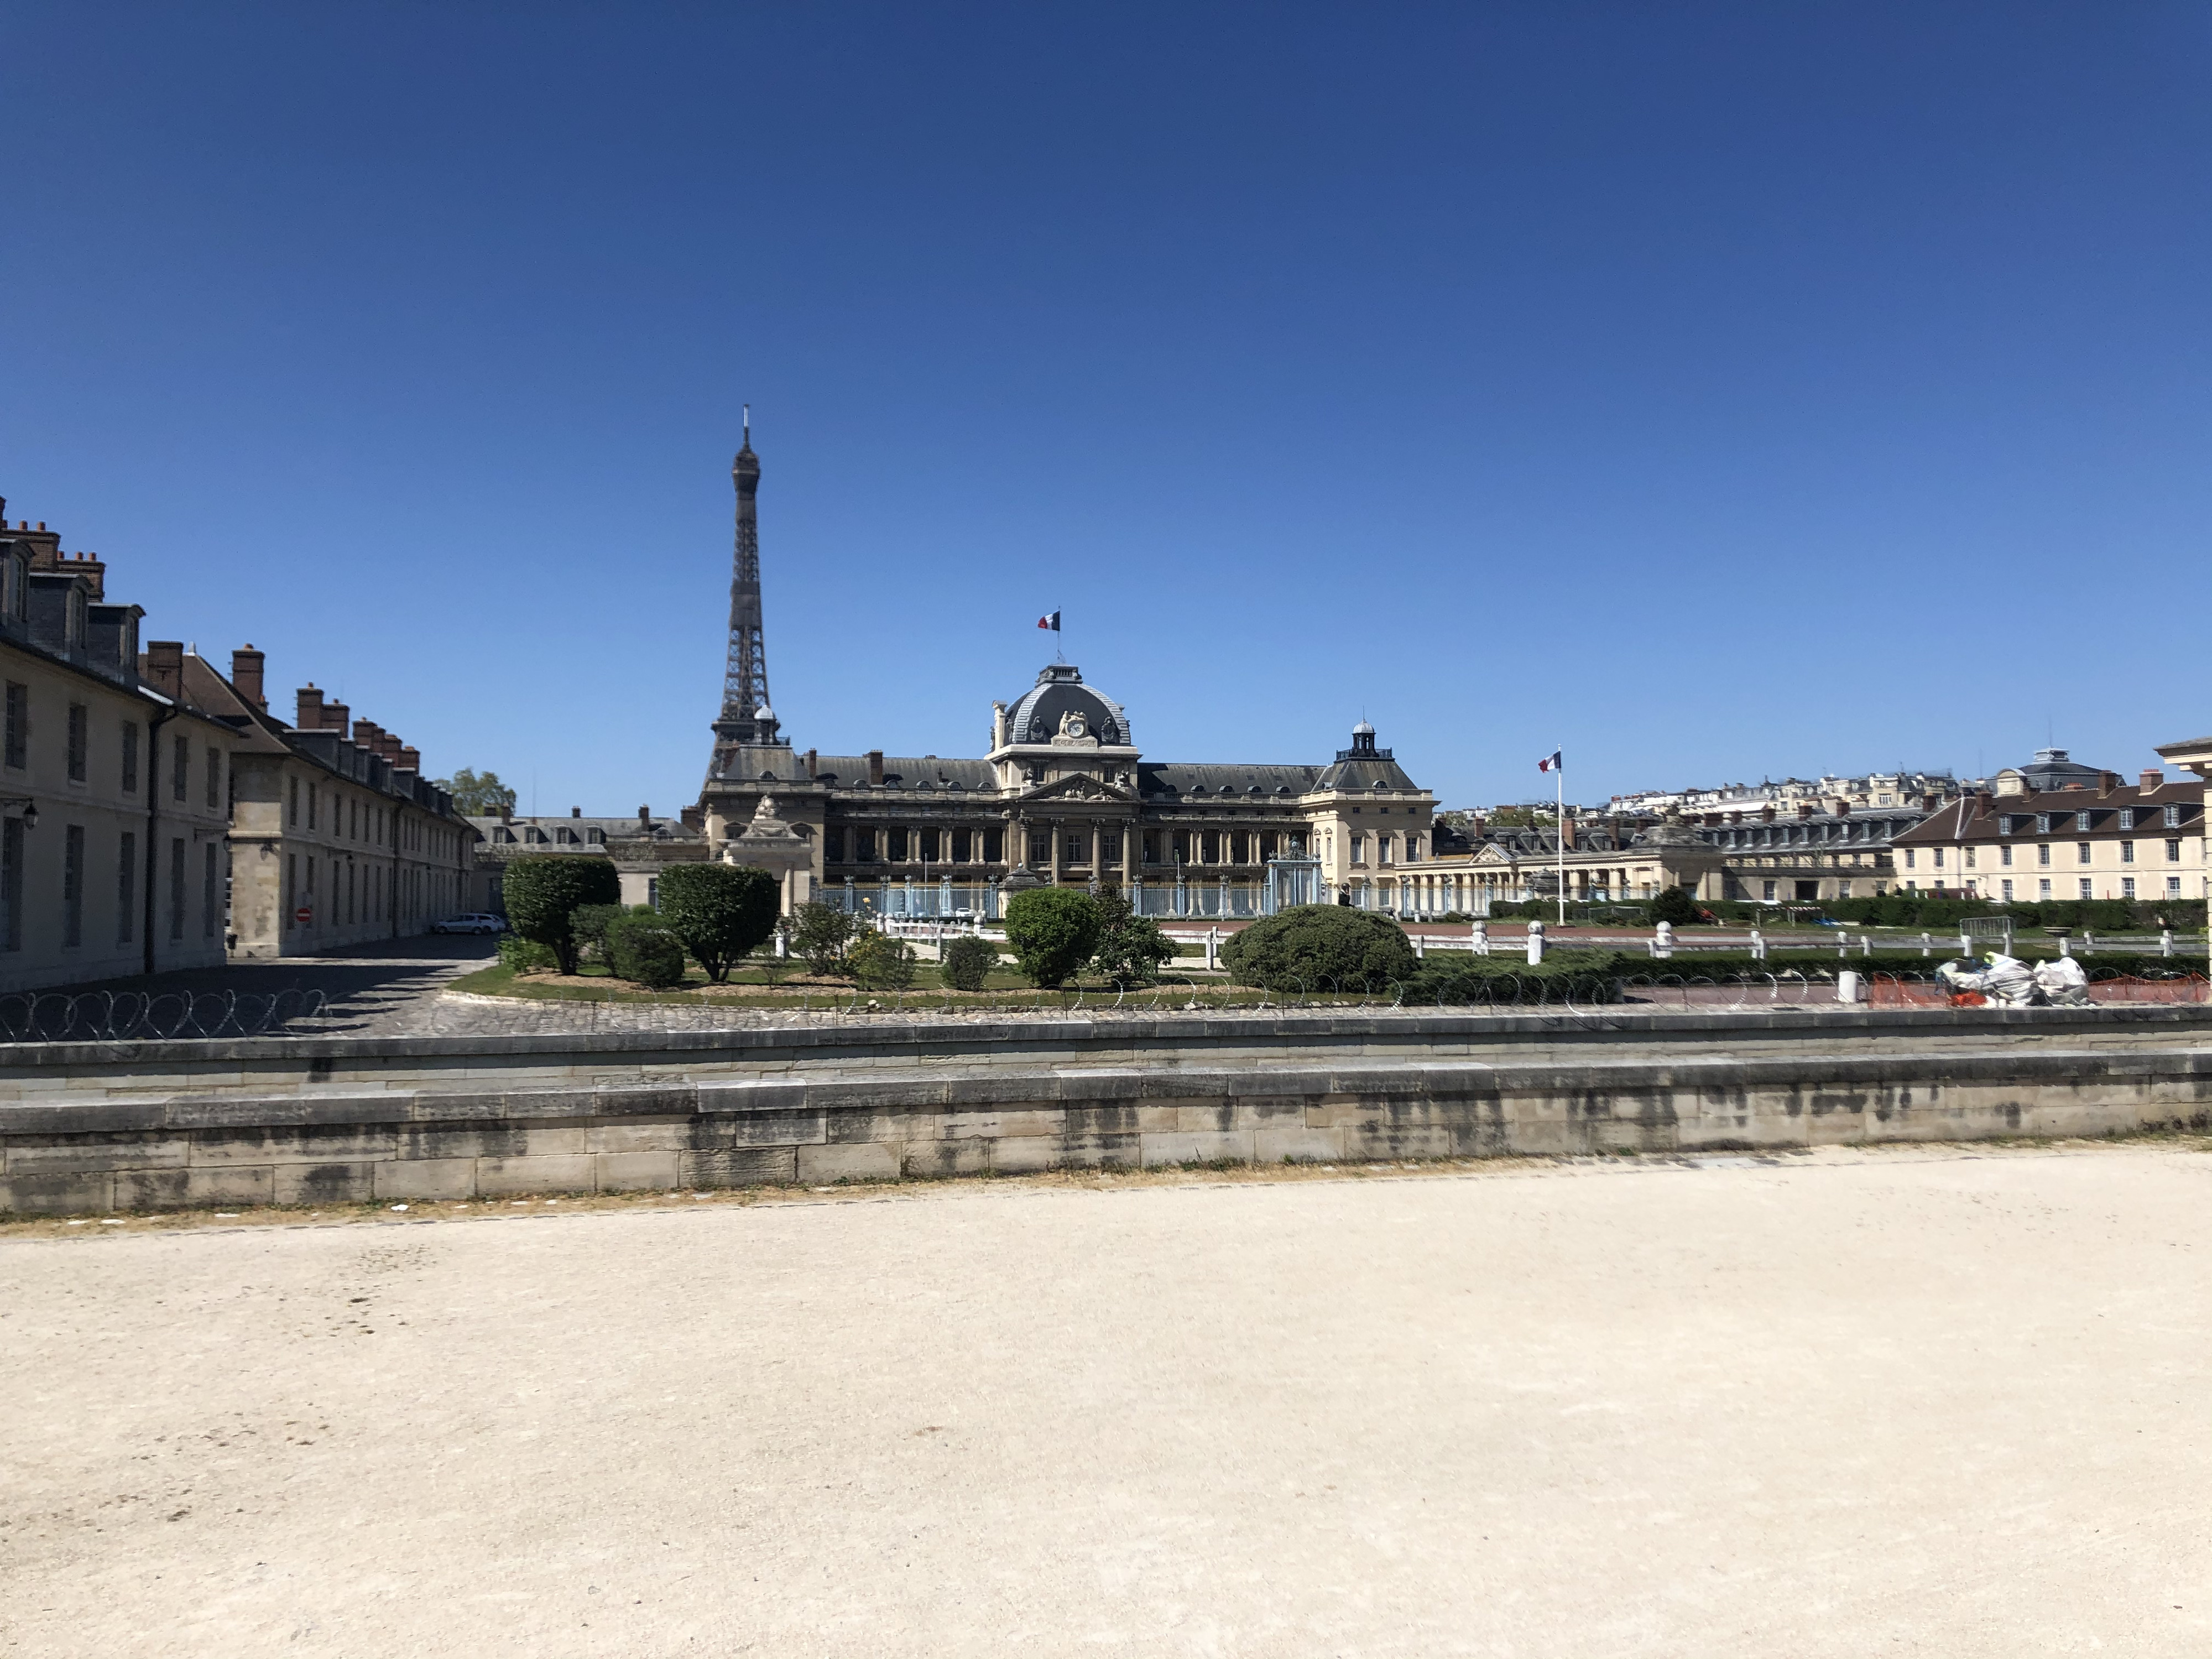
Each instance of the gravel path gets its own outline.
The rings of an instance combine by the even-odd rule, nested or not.
[[[586,1215],[499,1205],[355,1224],[158,1231],[149,1224],[0,1241],[0,1370],[12,1433],[0,1470],[0,1652],[46,1656],[1130,1655],[1930,1656],[2212,1652],[2212,1432],[2202,1407],[2212,1362],[2211,1156],[2140,1145],[2056,1152],[1938,1149],[1285,1182],[958,1185],[766,1204],[674,1198]]]

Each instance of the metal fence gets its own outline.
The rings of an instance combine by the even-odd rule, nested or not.
[[[107,1042],[242,1037],[283,1034],[299,1023],[321,1016],[326,1001],[320,990],[287,990],[264,995],[227,992],[182,993],[24,993],[0,996],[0,1042]]]

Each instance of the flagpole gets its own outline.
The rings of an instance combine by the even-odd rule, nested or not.
[[[1556,793],[1555,836],[1557,847],[1558,893],[1558,908],[1559,925],[1564,931],[1565,883],[1564,798],[1564,759],[1554,766]]]

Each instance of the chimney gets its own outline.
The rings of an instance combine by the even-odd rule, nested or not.
[[[350,724],[350,713],[349,705],[340,702],[327,702],[323,708],[324,729],[336,732],[343,735],[348,732]]]
[[[868,765],[870,785],[880,787],[883,783],[884,776],[883,750],[870,750],[866,756]]]
[[[2100,771],[2098,793],[2100,799],[2108,799],[2123,786],[2120,775],[2109,770]]]
[[[374,723],[365,719],[356,719],[352,724],[351,741],[373,754],[377,752],[380,733],[380,729]]]
[[[1808,817],[1813,815],[1814,809],[1813,802],[1808,799],[1800,799],[1796,804],[1796,815],[1801,819]]]
[[[1577,823],[1572,812],[1562,815],[1560,824],[1561,845],[1565,850],[1573,851],[1577,844]]]
[[[816,750],[810,748],[805,757],[806,775],[811,780],[817,776],[817,757]]]
[[[1847,816],[1852,808],[1848,798],[1836,797],[1830,802],[1830,808],[1833,814],[1839,817]]]
[[[638,810],[638,820],[640,828],[642,831],[651,828],[651,817],[649,806],[641,805]]]
[[[2139,777],[2139,788],[2147,793],[2162,787],[2164,781],[2163,771],[2154,769],[2148,769],[2142,771]]]
[[[265,653],[252,647],[250,643],[233,652],[230,679],[241,697],[256,709],[265,713],[264,674]]]
[[[704,809],[696,804],[682,807],[679,811],[679,821],[687,827],[695,830],[704,829]]]
[[[574,805],[571,810],[572,818],[580,818],[580,805]]]
[[[294,729],[302,732],[323,730],[324,718],[323,693],[311,684],[296,691],[296,712]]]
[[[1777,815],[1776,808],[1771,804],[1763,806],[1760,810],[1760,820],[1764,823],[1771,823],[1775,821]]]
[[[171,641],[149,641],[146,647],[146,679],[154,690],[173,701],[181,702],[183,697],[182,671],[184,642]]]
[[[401,769],[421,773],[421,757],[418,750],[411,746],[402,746],[398,751],[398,763]]]
[[[395,768],[399,765],[403,745],[396,735],[386,731],[380,731],[376,752]]]
[[[104,562],[93,554],[79,552],[70,562],[70,574],[84,575],[88,578],[90,586],[88,598],[94,602],[104,602]]]

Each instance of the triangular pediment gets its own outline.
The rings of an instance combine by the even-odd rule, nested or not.
[[[1103,781],[1085,775],[1073,775],[1029,789],[1019,798],[1024,801],[1073,800],[1130,804],[1135,798],[1132,790]]]

